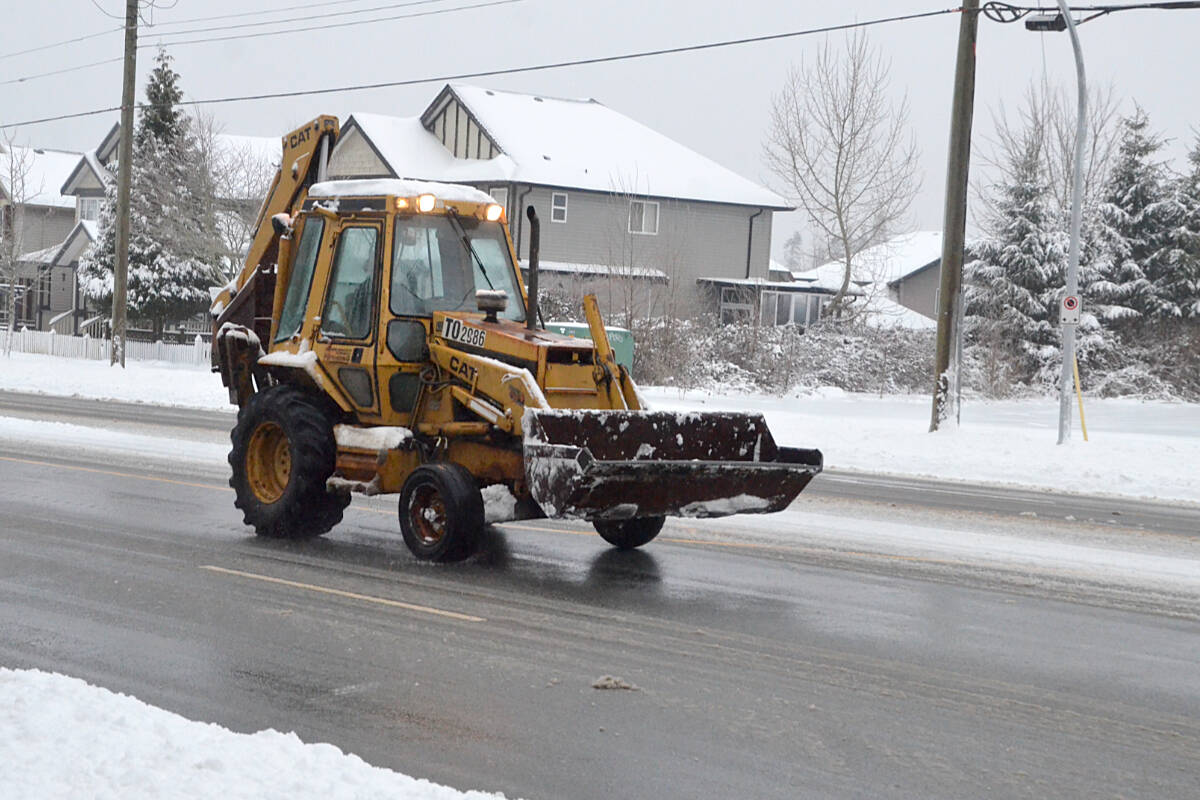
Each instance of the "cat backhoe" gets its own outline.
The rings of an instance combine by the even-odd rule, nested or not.
[[[319,536],[338,524],[352,494],[399,494],[399,522],[405,543],[418,558],[442,561],[466,558],[476,549],[486,519],[569,518],[588,520],[606,541],[623,550],[642,546],[659,534],[666,516],[705,517],[778,511],[790,504],[822,466],[820,451],[777,446],[761,415],[728,413],[657,413],[647,410],[629,373],[614,357],[594,296],[583,299],[592,340],[550,334],[536,323],[538,215],[529,207],[531,241],[529,290],[517,268],[505,209],[481,191],[466,186],[396,179],[331,181],[325,179],[328,156],[339,134],[338,119],[326,115],[283,137],[283,163],[259,214],[258,227],[243,270],[214,299],[213,363],[239,410],[229,458],[236,505],[259,536],[296,539]]]

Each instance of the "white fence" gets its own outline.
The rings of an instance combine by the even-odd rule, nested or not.
[[[48,355],[61,357],[98,360],[110,359],[111,344],[108,340],[82,336],[68,336],[49,331],[33,331],[25,329],[13,333],[0,329],[0,353],[4,353],[11,335],[13,352]],[[126,341],[126,361],[159,361],[180,364],[207,366],[210,362],[210,346],[198,334],[192,344],[168,344],[160,341],[153,343],[134,341]]]

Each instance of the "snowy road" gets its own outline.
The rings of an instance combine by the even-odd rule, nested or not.
[[[520,523],[491,528],[484,555],[461,566],[435,567],[413,561],[398,540],[393,506],[384,499],[354,503],[344,524],[326,539],[298,546],[248,538],[222,479],[223,434],[201,427],[181,428],[150,410],[97,427],[37,425],[9,416],[0,424],[0,665],[59,670],[183,714],[246,732],[269,727],[336,744],[375,764],[461,788],[479,787],[530,798],[1109,796],[1195,797],[1200,790],[1200,538],[1137,528],[1123,515],[1097,523],[891,502],[816,491],[790,512],[772,517],[672,524],[645,553],[616,554],[582,526],[552,522]],[[605,674],[623,678],[640,691],[596,691],[591,684]]]

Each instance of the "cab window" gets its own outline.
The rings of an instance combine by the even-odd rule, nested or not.
[[[396,315],[429,316],[435,311],[476,311],[475,291],[479,289],[505,290],[509,298],[508,308],[500,316],[515,321],[524,321],[524,309],[506,239],[499,223],[482,222],[474,218],[464,217],[458,220],[469,237],[474,256],[447,217],[422,215],[396,218],[393,243],[390,309]]]
[[[322,320],[322,332],[329,335],[363,340],[370,335],[373,312],[379,228],[372,226],[345,227],[339,236],[331,281]]]
[[[324,220],[318,217],[313,217],[305,221],[291,271],[288,287],[275,339],[276,343],[288,339],[299,332],[303,321],[320,243],[324,228]]]

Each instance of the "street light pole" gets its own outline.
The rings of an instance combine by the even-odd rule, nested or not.
[[[1065,0],[1057,0],[1071,37],[1077,69],[1078,97],[1078,115],[1075,148],[1069,258],[1066,286],[1066,296],[1073,297],[1078,294],[1078,269],[1080,258],[1083,184],[1087,129],[1087,96],[1086,75],[1083,56],[1075,22]],[[1060,383],[1060,398],[1058,444],[1063,444],[1070,439],[1071,417],[1071,399],[1075,358],[1076,322],[1062,323],[1063,339],[1063,359]]]

